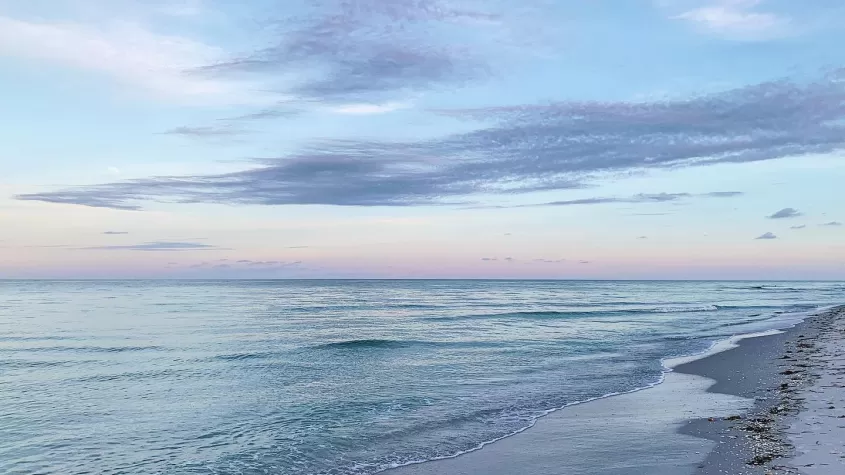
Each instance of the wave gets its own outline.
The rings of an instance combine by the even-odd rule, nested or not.
[[[658,313],[674,313],[693,312],[714,311],[719,310],[719,306],[715,305],[704,305],[700,306],[675,306],[657,307],[653,309],[648,309],[638,310],[635,312]]]
[[[154,351],[162,350],[165,348],[158,346],[127,346],[111,347],[89,346],[51,346],[47,347],[26,347],[5,349],[2,351],[27,352],[70,352],[93,353],[116,353],[131,352]]]
[[[675,313],[716,311],[722,308],[729,308],[716,305],[686,305],[684,306],[660,306],[604,309],[593,311],[524,311],[499,313],[431,317],[422,317],[428,321],[443,321],[477,319],[504,319],[508,318],[537,319],[563,319],[568,318],[591,317],[602,315],[638,314],[659,313]]]
[[[214,360],[231,361],[241,361],[261,359],[266,359],[278,356],[278,353],[274,352],[265,352],[261,353],[239,353],[218,355],[213,357]]]
[[[804,288],[789,287],[785,287],[774,285],[753,285],[755,286],[741,287],[730,287],[730,289],[739,290],[754,290],[773,291],[786,292],[803,292],[817,290],[825,290],[827,289]]]
[[[432,342],[413,340],[370,339],[355,339],[328,343],[314,346],[311,348],[320,349],[362,349],[395,348],[401,348],[419,345],[435,345],[436,343]]]
[[[451,454],[391,463],[375,468],[374,473],[381,473],[398,468],[422,464],[440,460],[454,459],[463,455],[480,450],[491,444],[517,435],[533,427],[544,417],[570,407],[586,404],[603,399],[634,393],[649,389],[663,383],[670,369],[664,367],[656,380],[630,389],[610,392],[597,396],[569,402],[562,405],[539,411],[535,415],[530,415],[524,426],[497,437],[481,442],[470,448],[457,451]]]

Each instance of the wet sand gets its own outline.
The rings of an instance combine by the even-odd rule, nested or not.
[[[843,445],[845,441],[845,424],[839,416],[845,414],[845,366],[843,346],[845,342],[845,309],[840,307],[813,317],[779,335],[743,340],[737,348],[677,367],[676,371],[709,377],[717,381],[707,392],[734,395],[753,399],[756,403],[750,412],[725,419],[710,417],[691,421],[680,432],[715,441],[717,445],[695,473],[702,475],[723,474],[844,474],[845,470]],[[837,413],[836,399],[840,405]]]

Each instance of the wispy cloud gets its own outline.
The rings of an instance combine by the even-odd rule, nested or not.
[[[235,122],[238,121],[251,121],[266,120],[282,118],[291,118],[299,115],[304,111],[285,105],[278,108],[265,109],[252,113],[245,114],[237,116],[218,119],[218,120],[223,121]]]
[[[772,219],[780,219],[797,217],[803,215],[797,209],[791,208],[784,208],[776,212],[771,215],[767,216],[767,218]]]
[[[519,205],[516,207],[557,206],[590,205],[614,203],[660,203],[675,202],[694,197],[708,197],[723,198],[740,196],[744,193],[736,191],[728,192],[712,192],[699,194],[683,193],[668,193],[664,192],[658,193],[642,193],[628,197],[595,197],[591,198],[559,201],[525,205]]]
[[[126,22],[103,25],[87,25],[65,22],[28,21],[0,16],[0,54],[24,58],[57,62],[68,66],[109,76],[125,84],[139,87],[162,97],[189,99],[216,97],[228,101],[241,96],[238,92],[242,87],[231,80],[184,74],[185,69],[209,63],[222,56],[223,52],[218,49],[189,38],[155,33],[140,25]]]
[[[251,74],[275,80],[291,94],[303,99],[334,103],[380,100],[447,85],[453,86],[487,76],[490,71],[489,58],[484,56],[492,44],[505,40],[519,30],[519,19],[529,8],[507,8],[504,3],[461,0],[326,0],[318,2],[298,2],[292,7],[286,3],[275,13],[284,18],[278,35],[256,51],[205,66],[201,71],[214,77]],[[306,13],[291,17],[289,13],[301,5],[306,7]],[[359,107],[352,110],[376,111],[381,109]],[[525,28],[519,32],[526,37],[532,30]],[[448,40],[456,36],[462,38],[460,43]]]
[[[833,221],[829,222],[821,224],[821,226],[842,226],[843,224],[843,223],[836,221]]]
[[[716,191],[714,192],[710,192],[702,194],[699,196],[715,197],[719,198],[722,197],[726,198],[731,197],[735,197],[743,195],[745,193],[738,191]]]
[[[777,237],[774,233],[770,232],[767,232],[763,234],[754,239],[759,240],[767,240],[776,239]]]
[[[479,123],[478,130],[415,142],[321,141],[292,154],[262,159],[256,168],[225,174],[151,178],[23,195],[19,199],[134,209],[143,201],[163,201],[269,205],[316,204],[359,206],[402,206],[464,202],[473,194],[507,194],[582,188],[592,180],[626,172],[762,161],[845,149],[845,71],[839,70],[809,83],[769,82],[685,100],[652,102],[564,102],[539,105],[444,111],[440,112]],[[667,193],[636,198],[642,201],[665,202],[682,198]],[[719,196],[735,196],[736,192],[714,192]]]
[[[263,273],[293,268],[299,268],[303,265],[303,261],[280,261],[276,260],[268,261],[257,261],[245,259],[234,261],[225,259],[216,261],[205,261],[187,266],[188,269],[199,269],[231,271],[235,273],[250,273],[259,272]]]
[[[761,0],[705,0],[699,7],[688,10],[673,16],[674,19],[688,21],[701,30],[731,39],[748,40],[761,40],[774,38],[790,33],[790,18],[762,9],[765,2]]]
[[[111,251],[116,250],[139,251],[187,251],[210,250],[223,250],[223,248],[203,243],[188,242],[154,241],[130,245],[100,246],[81,248],[87,250],[96,250]]]
[[[101,234],[108,235],[125,235],[129,234],[129,232],[121,231],[106,231]]]
[[[365,103],[340,105],[331,107],[329,110],[334,113],[346,115],[375,115],[388,113],[409,107],[408,103],[394,102],[389,102],[382,104],[369,104]]]
[[[243,135],[247,134],[248,132],[244,130],[225,127],[197,126],[199,127],[180,126],[161,132],[165,135],[175,135],[187,137],[202,138],[229,137]]]
[[[799,230],[797,229],[802,229],[806,228],[806,225],[802,225],[804,224],[801,225],[791,226],[790,229]]]

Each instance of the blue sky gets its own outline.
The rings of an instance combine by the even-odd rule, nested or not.
[[[845,279],[845,201],[843,160],[845,100],[844,5],[837,1],[739,0],[529,0],[517,3],[495,0],[323,0],[319,1],[117,0],[0,0],[0,278],[140,277],[197,278],[451,277],[458,278],[709,278]]]

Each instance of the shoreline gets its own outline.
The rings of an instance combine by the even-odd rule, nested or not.
[[[791,429],[806,410],[805,402],[811,392],[818,392],[814,385],[825,373],[819,366],[820,348],[817,343],[823,336],[845,321],[845,305],[822,310],[779,334],[742,340],[736,348],[678,366],[675,370],[712,378],[715,382],[706,392],[744,397],[755,400],[753,408],[745,413],[721,419],[706,417],[691,420],[678,432],[704,438],[716,442],[716,446],[698,468],[696,475],[735,474],[790,474],[807,473],[804,466],[815,466],[817,454],[797,463],[793,460],[797,454]],[[834,344],[842,348],[841,334]],[[844,473],[845,464],[834,473]]]
[[[789,348],[794,346],[799,338],[815,337],[820,329],[815,314],[792,327],[773,335],[740,340],[735,348],[677,366],[675,371],[707,377],[715,382],[707,389],[708,393],[730,394],[754,400],[754,405],[750,410],[727,418],[719,419],[704,416],[690,420],[678,432],[708,439],[717,444],[694,473],[701,475],[730,473],[735,474],[790,473],[772,471],[783,469],[774,461],[780,461],[790,454],[790,447],[783,434],[786,427],[785,417],[799,410],[794,400],[786,400],[780,385],[797,386],[805,381],[796,379],[803,371],[783,368],[787,360],[782,358],[786,351],[793,352]]]
[[[550,410],[536,419],[530,426],[492,441],[485,442],[477,448],[448,457],[405,464],[378,472],[394,475],[461,474],[467,473],[508,474],[517,466],[532,473],[555,473],[561,460],[568,460],[562,441],[577,443],[568,430],[558,430],[562,424],[582,423],[584,414],[594,418],[593,423],[606,424],[600,415],[587,408],[601,406],[610,412],[618,410],[613,401],[629,406],[640,393],[652,394],[659,399],[657,392],[674,394],[696,392],[685,397],[706,395],[704,406],[692,410],[683,403],[674,409],[686,412],[686,417],[666,422],[674,424],[675,446],[697,446],[683,457],[675,452],[673,460],[650,461],[644,456],[635,470],[611,471],[604,467],[598,472],[565,466],[570,474],[607,473],[696,474],[705,475],[730,473],[735,474],[801,473],[776,463],[793,452],[785,437],[786,417],[773,417],[772,407],[782,416],[798,414],[797,400],[774,403],[775,389],[785,375],[780,375],[782,363],[777,358],[788,345],[796,346],[799,339],[807,340],[822,331],[821,318],[843,312],[844,306],[819,309],[792,326],[768,332],[740,335],[715,342],[711,348],[696,355],[664,360],[665,371],[658,382],[632,390],[598,397]],[[788,375],[795,386],[788,389],[787,394],[794,394],[802,371],[792,370]],[[508,460],[528,452],[533,459],[508,464]],[[695,439],[699,444],[691,443],[687,438]]]

